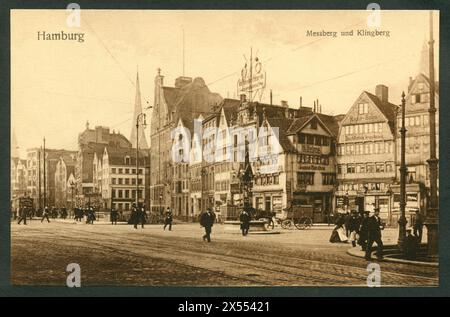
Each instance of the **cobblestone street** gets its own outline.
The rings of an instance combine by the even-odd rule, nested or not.
[[[123,224],[115,226],[105,223],[91,225],[57,220],[47,224],[33,219],[26,226],[13,223],[11,228],[12,250],[12,285],[65,285],[67,276],[66,267],[69,263],[80,263],[82,285],[134,285],[159,286],[166,285],[189,286],[306,286],[310,285],[365,286],[368,273],[366,260],[346,255],[349,244],[332,244],[328,242],[332,227],[317,227],[304,231],[279,229],[280,234],[251,234],[244,238],[238,233],[227,231],[223,225],[213,226],[212,243],[202,242],[203,229],[197,224],[175,224],[172,231],[163,231],[162,225],[147,225],[136,230],[131,226]],[[438,286],[438,269],[407,264],[380,262],[382,286]],[[385,229],[383,241],[388,244],[396,241],[397,229]]]

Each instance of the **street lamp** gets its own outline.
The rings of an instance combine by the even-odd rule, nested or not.
[[[71,190],[71,198],[72,212],[74,209],[74,192],[75,184],[72,179],[70,184]]]
[[[402,110],[401,119],[402,124],[400,129],[401,139],[401,151],[400,174],[400,217],[398,221],[399,227],[398,246],[403,253],[404,249],[404,244],[406,237],[406,226],[407,222],[405,214],[406,200],[406,179],[407,169],[405,159],[405,140],[407,128],[406,130],[405,125],[405,94],[403,91],[402,95],[402,99],[401,112]]]
[[[139,126],[142,125],[144,129],[146,126],[146,115],[145,113],[141,113],[137,116],[136,121],[136,207],[138,207],[139,197],[139,181],[138,183],[139,177]],[[143,122],[141,122],[141,118],[143,118]]]

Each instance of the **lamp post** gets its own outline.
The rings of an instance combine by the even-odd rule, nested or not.
[[[430,180],[430,198],[425,223],[427,229],[428,251],[428,256],[434,258],[438,256],[438,225],[439,221],[437,187],[438,167],[439,160],[436,156],[436,118],[435,95],[434,57],[433,21],[433,14],[430,10],[429,22],[430,26],[429,54],[429,70],[430,92],[429,118],[430,132],[430,157],[427,161],[429,166]]]
[[[402,95],[402,99],[401,112],[402,110],[401,119],[402,124],[400,129],[401,139],[401,149],[400,174],[400,216],[398,221],[399,227],[398,246],[403,253],[404,249],[404,244],[406,237],[406,226],[407,222],[405,214],[406,200],[406,179],[407,169],[405,159],[405,138],[407,129],[405,127],[405,94],[403,91]]]
[[[204,202],[204,180],[207,174],[206,170],[203,166],[201,169],[201,204],[200,209],[201,207],[201,212],[204,211],[205,211],[205,206],[206,204]]]
[[[72,211],[74,211],[74,192],[75,184],[72,179],[70,184],[71,190],[71,199]]]
[[[139,197],[139,126],[142,125],[145,129],[146,125],[146,115],[145,113],[141,113],[137,116],[136,121],[136,203],[136,207],[138,207]],[[140,122],[142,117],[144,122]]]

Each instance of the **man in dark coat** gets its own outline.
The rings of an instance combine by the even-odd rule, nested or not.
[[[361,246],[361,250],[364,251],[366,250],[368,234],[368,227],[369,213],[368,211],[364,211],[361,216],[358,233],[359,235],[358,244]]]
[[[417,238],[419,244],[421,243],[422,239],[423,230],[424,222],[424,218],[422,214],[421,214],[419,210],[416,210],[415,219],[413,228],[413,232],[414,234]]]
[[[383,257],[383,245],[381,237],[381,231],[383,227],[381,220],[379,216],[379,208],[374,208],[374,215],[368,218],[367,229],[368,227],[368,236],[365,256],[366,260],[371,260],[371,251],[374,241],[377,245],[377,257],[380,261]]]
[[[111,224],[113,225],[117,225],[118,214],[117,210],[113,207],[112,206],[110,216]]]
[[[20,214],[18,222],[19,225],[22,221],[22,220],[24,221],[24,225],[28,224],[27,223],[27,219],[26,219],[28,215],[28,211],[27,207],[22,207],[20,210]]]
[[[406,259],[413,260],[415,260],[417,256],[417,253],[419,245],[419,241],[417,236],[411,234],[412,229],[408,229],[406,230],[405,249],[405,255]]]
[[[172,212],[168,206],[167,209],[164,221],[164,231],[168,225],[169,226],[169,230],[170,232],[172,228],[173,216]]]
[[[249,230],[251,218],[250,214],[244,208],[241,213],[239,218],[241,223],[241,225],[242,235],[245,236],[247,235]]]
[[[130,220],[134,227],[134,229],[138,229],[137,228],[139,221],[139,211],[135,205],[134,203],[133,205]]]
[[[93,224],[96,219],[94,211],[92,207],[90,207],[88,211],[87,219],[87,223],[89,224]]]
[[[206,241],[211,242],[210,233],[211,235],[211,230],[215,220],[215,215],[211,208],[208,208],[207,211],[202,214],[200,220],[200,225],[205,228],[205,235],[203,235],[203,240]]]
[[[47,218],[48,223],[50,223],[49,216],[49,211],[47,205],[44,209],[41,220],[41,224],[45,218],[46,220]]]
[[[147,221],[147,215],[144,207],[140,207],[139,216],[139,221],[141,224],[141,228],[144,228],[144,225]]]

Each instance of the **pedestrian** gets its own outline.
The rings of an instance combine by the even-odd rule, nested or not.
[[[243,209],[239,217],[241,223],[240,226],[242,233],[243,236],[246,236],[248,233],[250,225],[251,217],[249,213],[248,213],[246,209]]]
[[[356,210],[352,210],[349,219],[347,220],[346,227],[346,228],[349,232],[349,240],[350,240],[353,247],[356,247],[356,240],[357,232],[359,228],[358,219],[357,215]]]
[[[22,220],[24,221],[24,225],[28,224],[27,223],[27,218],[28,214],[27,207],[22,207],[20,210],[20,214],[18,222],[19,225],[22,221]]]
[[[168,206],[167,209],[164,221],[164,231],[168,225],[169,226],[169,230],[170,232],[172,228],[173,216],[171,209]]]
[[[361,251],[366,251],[368,232],[368,227],[369,211],[364,211],[361,216],[358,233],[359,234],[358,243],[361,247]]]
[[[133,204],[132,209],[130,220],[130,223],[132,223],[134,227],[134,229],[137,229],[137,226],[139,222],[139,212],[135,204]]]
[[[113,207],[112,206],[110,216],[111,224],[113,225],[117,225],[118,214],[117,210]]]
[[[144,225],[147,221],[147,215],[144,207],[142,207],[140,208],[139,217],[139,222],[141,223],[141,227],[143,230],[144,226]]]
[[[417,237],[418,243],[419,244],[421,243],[422,239],[423,230],[424,222],[424,218],[422,214],[421,214],[419,210],[416,210],[415,215],[415,219],[413,228],[413,232],[416,237]]]
[[[93,224],[96,219],[94,211],[92,207],[89,207],[87,217],[87,222],[85,223],[89,224]]]
[[[380,261],[383,257],[383,245],[381,235],[381,231],[383,227],[381,220],[379,216],[379,208],[375,207],[374,210],[374,215],[368,218],[367,226],[368,230],[368,234],[366,250],[365,255],[366,260],[371,261],[371,251],[374,241],[377,245],[377,257]]]
[[[206,241],[211,242],[211,238],[210,238],[212,226],[213,226],[215,219],[215,215],[211,208],[208,208],[206,212],[205,212],[201,215],[200,224],[201,226],[205,228],[205,235],[203,235],[203,240]]]
[[[417,256],[418,246],[419,248],[419,243],[418,236],[412,235],[412,230],[407,228],[406,232],[405,247],[405,255],[406,259],[411,260],[415,260]]]
[[[351,223],[350,225],[351,220],[351,216],[350,212],[347,212],[344,217],[344,223],[346,235],[348,237],[350,237],[351,229]]]
[[[47,205],[44,209],[41,220],[41,224],[45,218],[46,220],[47,218],[48,223],[50,223],[49,216],[49,211]]]

